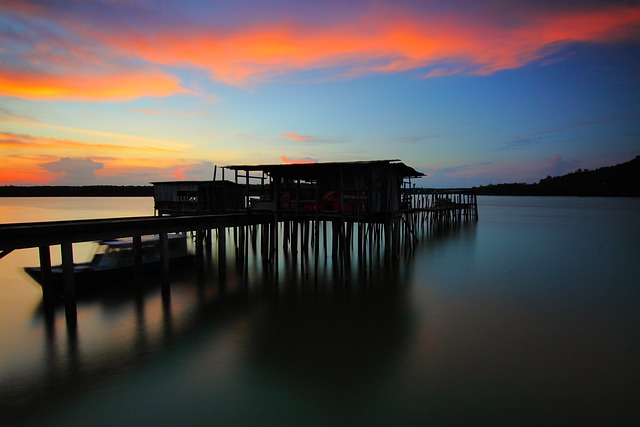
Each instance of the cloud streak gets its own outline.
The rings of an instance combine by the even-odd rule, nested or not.
[[[177,78],[155,70],[134,70],[116,71],[105,73],[88,72],[81,74],[70,69],[63,74],[54,74],[44,70],[30,71],[22,69],[12,69],[0,68],[0,96],[7,96],[38,100],[118,101],[135,99],[148,96],[162,97],[180,93],[190,93],[187,89],[181,87]]]
[[[300,142],[307,142],[312,141],[315,139],[309,136],[290,132],[284,132],[282,135],[286,138],[293,141]]]
[[[486,75],[527,65],[560,51],[570,43],[606,43],[639,38],[640,6],[585,7],[556,10],[545,8],[502,22],[469,12],[455,15],[445,12],[370,5],[359,12],[349,11],[350,19],[314,20],[308,15],[290,15],[283,21],[253,19],[239,22],[233,27],[223,24],[213,12],[201,9],[200,16],[190,15],[186,7],[172,20],[159,11],[134,25],[124,18],[107,20],[96,26],[86,23],[95,21],[97,10],[85,7],[78,12],[14,1],[4,7],[9,15],[20,19],[22,26],[3,33],[3,42],[9,58],[0,69],[0,95],[32,99],[70,99],[88,101],[125,100],[148,96],[165,96],[192,92],[184,87],[175,73],[180,69],[205,70],[213,80],[239,86],[267,82],[298,71],[322,70],[328,78],[341,79],[367,75],[415,71],[418,77],[431,78],[457,74]],[[127,11],[112,3],[107,15],[114,17]],[[51,38],[33,36],[46,30],[35,29],[44,22],[52,34]]]
[[[438,67],[423,74],[427,77],[465,73],[485,75],[499,71],[523,66],[561,49],[568,42],[606,42],[637,36],[632,27],[640,21],[640,8],[614,8],[603,10],[556,13],[543,16],[533,16],[516,26],[497,26],[492,22],[475,21],[468,16],[458,17],[427,14],[409,16],[390,11],[368,13],[352,23],[329,24],[321,26],[298,22],[283,25],[263,24],[231,31],[217,30],[195,30],[189,38],[182,37],[182,29],[171,29],[161,33],[143,34],[134,32],[99,35],[101,42],[156,64],[177,65],[181,64],[208,70],[213,78],[229,84],[240,85],[265,81],[284,73],[313,69],[326,69],[337,77],[354,77],[368,74],[401,72],[432,67]]]
[[[282,135],[287,139],[295,142],[308,143],[316,143],[327,144],[340,142],[339,140],[335,140],[308,135],[298,134],[300,133],[287,132],[283,132]]]
[[[308,157],[301,158],[295,159],[290,158],[284,155],[283,154],[280,158],[281,161],[286,164],[308,164],[317,163],[317,159],[315,159]]]
[[[41,150],[63,150],[118,151],[140,151],[161,153],[172,152],[177,152],[174,150],[170,150],[159,148],[144,146],[133,146],[110,144],[88,143],[71,140],[43,137],[37,137],[28,135],[5,132],[0,132],[0,149],[18,149]]]

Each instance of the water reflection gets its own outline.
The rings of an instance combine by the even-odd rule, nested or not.
[[[638,201],[632,200],[632,210],[611,209],[608,216],[588,206],[600,201],[572,200],[569,209],[545,198],[544,209],[523,209],[529,200],[500,198],[497,206],[483,206],[481,222],[438,233],[436,229],[417,247],[412,260],[389,266],[372,250],[363,271],[355,256],[345,265],[321,254],[318,264],[311,253],[280,253],[278,274],[249,243],[245,263],[236,262],[235,246],[229,238],[226,275],[220,276],[216,244],[200,266],[172,276],[170,292],[163,297],[161,283],[150,281],[141,294],[104,295],[78,303],[77,330],[68,330],[61,306],[50,316],[33,307],[35,291],[25,284],[0,287],[7,300],[26,303],[27,314],[22,314],[19,304],[5,306],[13,322],[4,329],[3,368],[0,378],[0,425],[183,425],[187,424],[294,425],[355,425],[598,424],[637,425],[637,362],[640,351],[636,338],[639,322],[638,262]],[[23,266],[20,252],[3,259]],[[4,270],[5,282],[22,280]],[[8,293],[25,292],[22,300]]]
[[[71,408],[85,394],[98,392],[146,367],[152,360],[161,361],[179,348],[195,343],[210,347],[213,337],[206,332],[241,320],[245,325],[245,337],[215,349],[230,354],[241,354],[242,368],[267,382],[284,383],[306,395],[333,399],[338,391],[364,395],[372,385],[390,375],[407,346],[406,342],[411,333],[411,311],[406,302],[410,260],[385,267],[382,262],[373,262],[365,269],[354,260],[350,265],[327,258],[315,263],[305,254],[281,254],[277,273],[249,250],[246,262],[229,263],[226,274],[221,276],[216,262],[218,254],[213,249],[199,268],[173,272],[168,287],[162,286],[162,278],[150,279],[136,286],[78,299],[78,322],[66,322],[63,303],[47,311],[40,303],[34,310],[34,322],[44,328],[43,363],[28,376],[0,382],[0,396],[10,398],[2,403],[2,418],[8,422],[44,421],[62,408]],[[28,407],[39,406],[39,413],[30,413]],[[199,376],[207,376],[208,372],[199,372]]]
[[[372,385],[390,373],[406,347],[406,338],[410,334],[412,315],[406,301],[406,282],[401,280],[400,268],[385,274],[376,274],[376,279],[369,281],[363,279],[358,284],[336,286],[335,282],[329,281],[316,286],[289,281],[283,283],[284,288],[270,297],[260,316],[255,317],[251,326],[251,336],[247,353],[251,364],[269,381],[285,382],[304,393],[335,398],[337,393],[365,393]]]

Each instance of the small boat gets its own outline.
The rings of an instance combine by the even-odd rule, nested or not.
[[[134,277],[134,261],[133,238],[123,238],[110,240],[100,241],[90,262],[82,263],[74,263],[74,282],[78,293],[90,291],[106,285],[114,286],[124,281],[129,283]],[[144,273],[160,273],[160,240],[157,234],[141,237],[142,267]],[[169,258],[171,266],[183,265],[191,263],[195,257],[188,249],[186,234],[176,234],[168,234]],[[51,266],[51,275],[50,279],[56,293],[63,294],[63,272],[62,265]],[[42,285],[42,274],[41,267],[24,267],[24,271],[39,284]]]

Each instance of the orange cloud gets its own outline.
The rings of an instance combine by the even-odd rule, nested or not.
[[[180,93],[188,93],[189,91],[181,87],[176,78],[157,71],[133,70],[101,74],[95,74],[88,70],[68,70],[68,74],[57,75],[44,72],[4,69],[0,67],[0,96],[10,96],[37,100],[52,99],[56,100],[67,99],[88,101],[127,100],[148,96],[160,97]]]
[[[304,135],[288,132],[286,132],[282,135],[289,139],[294,141],[303,142],[307,142],[312,140],[313,138]]]
[[[36,168],[32,168],[32,169],[4,170],[0,176],[0,185],[42,185],[50,183],[53,179],[52,174],[42,169]]]
[[[455,14],[378,5],[341,19],[316,21],[291,14],[287,21],[260,22],[258,18],[232,25],[202,24],[208,12],[203,9],[201,17],[172,16],[173,20],[163,19],[162,13],[144,9],[145,19],[134,20],[137,26],[127,26],[126,20],[112,24],[108,19],[96,24],[81,12],[73,13],[45,3],[37,6],[13,0],[6,7],[8,12],[32,25],[33,37],[10,38],[8,29],[3,39],[3,53],[11,67],[0,65],[0,95],[34,99],[67,99],[88,101],[129,100],[147,96],[160,97],[191,92],[183,87],[177,77],[162,70],[163,66],[175,67],[176,73],[185,68],[207,71],[213,79],[234,85],[243,85],[271,80],[283,74],[303,70],[324,70],[327,78],[341,79],[379,73],[393,73],[417,70],[425,78],[461,74],[484,75],[529,64],[560,49],[568,43],[582,42],[597,43],[639,38],[640,6],[604,6],[597,9],[580,8],[573,10],[534,9],[511,13],[504,23],[463,10]],[[42,28],[40,20],[46,20],[56,32]],[[113,14],[124,12],[115,1]],[[88,7],[84,13],[97,13]]]
[[[180,180],[184,179],[184,177],[185,167],[179,167],[173,174],[172,172],[172,177],[174,177],[176,179]]]
[[[24,185],[64,183],[75,185],[83,185],[91,183],[124,185],[125,184],[138,184],[143,185],[153,181],[176,180],[174,179],[202,180],[211,179],[213,171],[213,163],[190,159],[135,157],[108,157],[104,156],[76,157],[62,157],[58,155],[45,155],[39,154],[34,156],[20,155],[9,155],[3,156],[2,170],[0,174],[0,185]]]
[[[283,163],[290,164],[308,164],[317,163],[317,160],[312,159],[308,158],[296,159],[291,159],[283,155],[279,158]]]
[[[111,144],[88,143],[70,140],[44,137],[36,137],[28,135],[16,134],[8,132],[0,132],[0,149],[30,149],[43,150],[47,149],[64,150],[87,150],[92,151],[96,150],[113,151],[134,151],[157,152],[175,152],[175,150],[171,150],[146,146],[142,147],[138,146],[127,146]]]
[[[391,13],[373,13],[351,22],[320,27],[301,23],[255,25],[230,31],[191,28],[186,38],[184,29],[174,28],[154,33],[130,31],[104,33],[98,36],[101,42],[113,49],[154,63],[207,69],[215,79],[231,84],[238,85],[267,80],[282,73],[310,69],[327,69],[339,77],[352,77],[365,74],[398,72],[436,66],[436,70],[424,74],[428,77],[457,73],[488,74],[501,70],[523,66],[546,55],[566,42],[607,42],[637,36],[637,26],[640,22],[640,7],[616,7],[607,10],[569,11],[523,16],[519,25],[499,26],[485,20],[462,17],[414,14],[410,16]]]
[[[2,169],[0,175],[0,185],[23,185],[46,184],[53,180],[56,175],[44,169],[39,165],[44,161],[51,161],[53,158],[41,155],[33,156],[19,156],[8,154],[2,156]]]

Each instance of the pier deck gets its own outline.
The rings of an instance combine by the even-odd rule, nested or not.
[[[156,216],[62,221],[0,224],[0,259],[6,253],[12,250],[61,244],[103,240],[126,237],[175,232],[190,231],[265,223],[271,219],[272,215],[257,213],[248,214],[244,212],[237,213],[183,216],[168,216],[160,217]]]
[[[374,212],[347,209],[346,195],[342,194],[332,205],[337,211],[322,211],[316,202],[314,210],[301,203],[295,192],[286,207],[276,205],[274,210],[254,210],[248,199],[245,206],[233,212],[222,213],[172,216],[159,216],[0,224],[0,259],[17,249],[39,248],[43,287],[43,302],[46,307],[52,305],[55,298],[51,286],[47,285],[47,276],[51,270],[50,246],[60,245],[64,288],[65,310],[68,322],[76,322],[76,300],[74,278],[73,243],[77,243],[129,237],[133,238],[135,280],[141,280],[141,235],[159,235],[162,279],[163,290],[168,290],[169,263],[167,235],[174,232],[195,232],[196,263],[202,264],[203,247],[211,248],[213,230],[217,230],[218,242],[218,267],[221,275],[225,270],[226,229],[234,228],[236,254],[243,263],[248,255],[249,240],[254,248],[259,235],[263,264],[277,273],[279,247],[294,254],[299,250],[306,255],[312,247],[315,266],[321,265],[318,261],[321,245],[326,258],[329,244],[332,258],[346,267],[351,261],[353,240],[357,238],[357,261],[364,266],[374,251],[379,254],[382,248],[385,263],[411,254],[420,235],[432,227],[449,227],[463,222],[478,220],[476,194],[461,190],[447,191],[425,191],[421,189],[406,189],[399,194],[398,209],[394,212]]]

